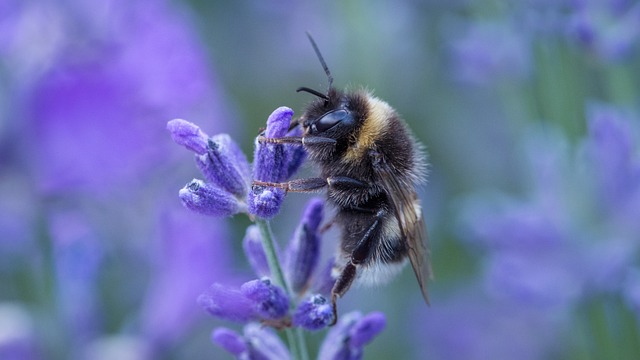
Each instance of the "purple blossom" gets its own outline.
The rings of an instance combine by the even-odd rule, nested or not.
[[[205,215],[220,217],[233,215],[239,212],[243,209],[243,204],[240,203],[236,197],[222,189],[221,189],[210,183],[206,183],[200,180],[194,179],[182,189],[178,192],[184,206],[191,210],[199,213]]]
[[[248,346],[244,338],[236,332],[232,330],[225,328],[221,327],[215,329],[212,334],[212,341],[217,344],[230,353],[238,358],[240,358],[242,354],[248,353]]]
[[[249,299],[238,289],[234,289],[218,284],[213,284],[209,290],[198,297],[197,301],[199,305],[212,315],[223,319],[238,322],[246,322],[252,320],[257,319],[257,315],[255,312],[256,304]]]
[[[178,118],[167,123],[167,128],[175,142],[196,153],[196,164],[207,181],[240,198],[245,196],[250,183],[250,166],[241,150],[228,134],[220,134],[210,137],[194,124]]]
[[[245,322],[259,320],[275,320],[283,318],[287,313],[289,309],[289,299],[285,293],[280,287],[273,285],[269,279],[263,278],[264,279],[254,280],[244,283],[239,289],[219,284],[212,285],[208,291],[198,297],[198,303],[213,316],[223,319],[238,322]]]
[[[351,347],[362,348],[369,343],[383,330],[386,325],[386,319],[383,313],[377,312],[372,312],[361,319],[349,330]]]
[[[212,137],[208,140],[207,153],[196,157],[196,163],[208,181],[213,183],[240,198],[245,198],[251,181],[250,166],[246,158],[236,143],[226,134],[220,134]]]
[[[239,359],[283,360],[287,360],[291,358],[290,354],[278,336],[268,329],[256,324],[249,324],[244,327],[244,335],[240,335],[234,331],[224,328],[217,328],[213,333],[212,340]]]
[[[333,307],[322,295],[314,295],[299,304],[293,315],[292,320],[294,326],[299,326],[305,329],[315,331],[326,327],[334,321]]]
[[[319,260],[320,248],[320,236],[318,232],[320,224],[323,218],[323,200],[319,198],[314,198],[308,202],[300,223],[297,228],[289,244],[286,252],[287,256],[285,262],[288,270],[289,280],[292,287],[295,292],[300,292],[306,288],[313,272],[315,271]]]
[[[244,329],[244,335],[250,345],[250,359],[283,360],[291,359],[288,351],[278,336],[274,334],[271,330],[264,328],[257,324],[247,324]]]
[[[265,143],[257,142],[254,155],[254,161],[253,174],[255,180],[278,183],[286,180],[290,173],[288,160],[292,157],[287,149],[288,147],[282,144]],[[273,217],[277,214],[284,199],[285,191],[279,188],[268,188],[260,186],[254,186],[249,193],[248,200],[249,208],[249,212],[260,217],[268,219]],[[290,108],[284,107],[280,107],[273,112],[269,117],[267,121],[267,126],[264,135],[267,138],[279,138],[286,135],[290,125],[293,112]]]
[[[253,186],[249,193],[248,201],[249,203],[248,207],[249,213],[253,214],[266,219],[270,219],[277,215],[284,200],[285,196],[285,192],[283,189],[259,186]]]
[[[260,232],[256,225],[252,225],[247,228],[245,236],[243,240],[243,247],[245,255],[255,273],[260,277],[270,276],[270,271],[267,259],[263,247]]]
[[[365,316],[358,312],[352,312],[342,316],[335,327],[331,328],[321,346],[318,360],[355,360],[363,358],[364,346],[368,343],[383,330],[386,324],[385,316],[381,313],[377,312],[371,313]]]
[[[255,280],[244,283],[239,290],[255,304],[256,311],[263,319],[278,319],[283,317],[287,314],[289,307],[289,299],[282,288],[276,286],[267,278],[262,278],[264,279]]]
[[[197,212],[214,216],[229,216],[247,209],[250,214],[265,218],[271,218],[277,214],[286,194],[283,189],[260,186],[251,186],[251,173],[249,164],[237,144],[226,133],[209,137],[196,125],[180,119],[168,121],[167,127],[175,142],[196,153],[196,164],[204,175],[206,182],[194,180],[181,190],[180,196],[185,206]],[[298,169],[307,154],[301,146],[290,146],[279,144],[256,142],[256,148],[254,156],[253,179],[268,182],[283,182]],[[287,135],[299,137],[301,129],[289,130],[293,111],[286,107],[280,107],[269,116],[264,136],[268,138],[275,138]],[[248,208],[245,204],[246,199]]]
[[[335,258],[331,257],[320,270],[319,272],[316,272],[313,282],[312,290],[317,293],[328,296],[331,292],[336,280],[334,276]]]
[[[167,126],[173,140],[179,145],[183,146],[189,150],[195,152],[196,154],[203,155],[207,153],[208,136],[196,125],[185,120],[179,119],[168,121]]]

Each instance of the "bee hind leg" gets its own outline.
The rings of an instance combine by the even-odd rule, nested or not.
[[[340,273],[331,291],[331,297],[334,320],[331,326],[337,322],[337,299],[345,294],[350,288],[357,275],[357,265],[363,263],[368,259],[372,249],[373,243],[373,235],[379,230],[382,219],[387,211],[381,209],[376,211],[372,222],[366,230],[364,234],[359,240],[351,253],[350,260]],[[366,209],[368,213],[370,210]]]

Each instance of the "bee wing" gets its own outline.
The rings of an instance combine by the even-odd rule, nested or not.
[[[401,177],[394,175],[394,171],[383,165],[379,171],[379,176],[381,181],[384,185],[396,216],[403,237],[406,241],[408,249],[409,258],[424,299],[427,304],[430,304],[426,286],[426,281],[433,276],[430,261],[430,255],[427,246],[428,238],[426,226],[423,220],[417,195],[414,184],[400,181]]]

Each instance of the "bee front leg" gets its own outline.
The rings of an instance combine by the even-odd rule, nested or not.
[[[315,136],[295,137],[268,138],[264,136],[258,136],[258,142],[262,143],[283,144],[297,144],[307,146],[321,146],[334,145],[338,142],[335,139]]]
[[[266,182],[255,180],[253,182],[253,186],[273,187],[282,189],[288,192],[313,192],[318,191],[327,186],[334,188],[354,188],[352,187],[362,188],[367,187],[367,184],[359,180],[347,177],[337,176],[339,177],[319,178],[311,178],[291,180],[291,181],[280,183],[270,182]]]
[[[308,178],[304,179],[298,179],[282,183],[266,182],[255,180],[253,182],[253,186],[273,187],[282,189],[288,192],[303,192],[301,193],[319,191],[328,185],[327,179],[319,178]]]

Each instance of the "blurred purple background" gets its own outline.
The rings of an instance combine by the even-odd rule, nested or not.
[[[141,0],[83,0],[33,1],[7,0],[0,2],[0,359],[217,358],[228,356],[210,342],[210,329],[225,323],[207,316],[194,300],[213,282],[239,283],[254,276],[242,254],[242,238],[249,222],[244,215],[220,220],[197,215],[181,206],[177,191],[198,174],[190,154],[172,142],[166,130],[167,121],[178,117],[197,123],[209,134],[230,133],[248,155],[253,152],[253,140],[273,109],[288,105],[299,115],[310,97],[294,92],[299,85],[323,89],[327,81],[304,32],[314,35],[339,87],[366,87],[396,108],[428,149],[431,164],[429,185],[419,191],[425,208],[436,279],[431,285],[432,307],[425,307],[409,269],[389,286],[353,289],[341,302],[341,311],[384,312],[388,327],[365,351],[365,359],[409,358],[449,359],[640,358],[638,248],[640,241],[640,166],[639,155],[640,2],[629,0],[495,1],[307,2],[232,2]],[[281,219],[298,218],[308,195],[291,194],[272,226],[283,245],[298,224]],[[335,249],[335,232],[323,237],[323,253],[327,258]],[[307,336],[314,355],[323,335]],[[315,173],[308,165],[299,176]]]

